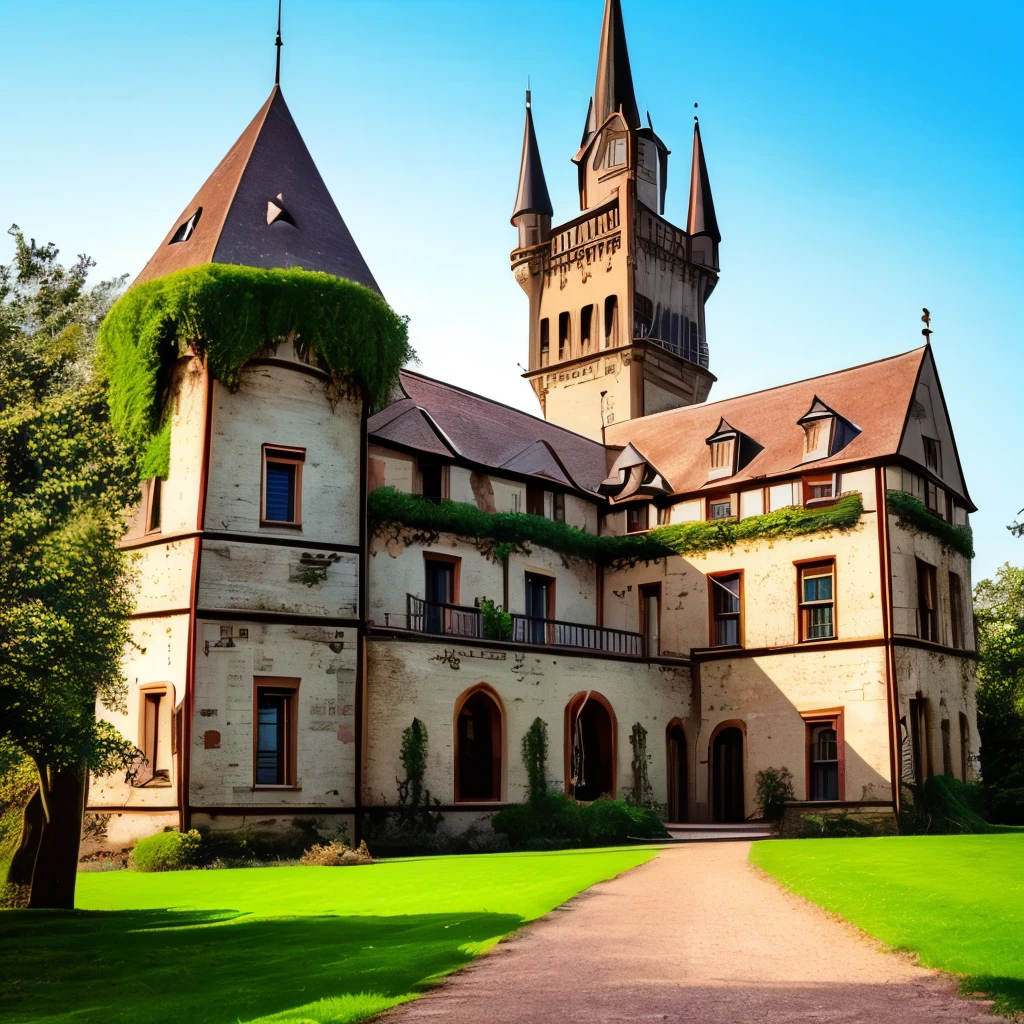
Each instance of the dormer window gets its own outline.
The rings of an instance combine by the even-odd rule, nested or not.
[[[192,235],[200,219],[202,212],[202,207],[199,207],[189,218],[180,225],[172,236],[168,244],[175,244],[188,241]]]
[[[620,166],[626,163],[626,137],[612,137],[608,142],[606,154],[605,167],[610,168]]]
[[[815,396],[810,409],[796,422],[804,431],[802,462],[808,462],[830,457],[843,449],[860,433],[860,429],[830,408],[819,398]]]
[[[926,468],[937,475],[941,476],[941,451],[940,442],[935,439],[927,437],[922,437],[923,443]]]
[[[721,475],[732,475],[732,467],[734,458],[735,440],[729,439],[714,442],[710,444],[712,473],[721,470]]]

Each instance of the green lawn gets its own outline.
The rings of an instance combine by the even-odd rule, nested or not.
[[[77,912],[0,911],[0,1019],[9,1024],[72,1019],[83,1024],[346,1024],[411,999],[433,980],[461,966],[526,921],[541,916],[586,887],[651,859],[654,848],[406,859],[348,868],[288,867],[144,874],[121,872],[79,874]]]
[[[964,991],[990,993],[1000,1011],[1024,1011],[1024,835],[1010,834],[779,841],[753,844],[750,860],[795,892],[839,915],[891,946],[916,952],[923,964],[964,976]]]

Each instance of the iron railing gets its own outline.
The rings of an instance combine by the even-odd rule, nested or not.
[[[644,637],[642,633],[512,613],[510,630],[506,625],[501,636],[494,632],[485,633],[482,611],[478,608],[445,603],[430,602],[407,593],[407,607],[403,624],[401,615],[386,612],[384,624],[416,632],[483,639],[500,640],[521,644],[565,647],[606,652],[636,657],[646,656],[649,652],[645,649]]]

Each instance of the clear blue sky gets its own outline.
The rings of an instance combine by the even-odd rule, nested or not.
[[[721,282],[707,309],[714,398],[726,397],[907,350],[920,344],[920,307],[932,308],[936,357],[975,504],[976,581],[1007,559],[1024,564],[1024,544],[1003,529],[1024,503],[1021,284],[1024,277],[1024,91],[1021,80],[1024,4],[1006,3],[698,3],[693,0],[622,0],[638,99],[671,149],[667,216],[684,223],[693,101],[700,101],[702,128],[723,240]],[[285,0],[283,90],[321,172],[389,301],[409,316],[422,370],[534,412],[537,405],[516,364],[526,360],[526,300],[506,269],[515,234],[508,222],[517,179],[526,77],[531,74],[538,134],[557,219],[576,212],[574,154],[592,87],[603,0]],[[263,102],[272,84],[275,0],[40,0],[4,1],[1,72],[4,151],[0,166],[0,219],[73,253],[89,251],[103,276],[139,271],[177,215]]]

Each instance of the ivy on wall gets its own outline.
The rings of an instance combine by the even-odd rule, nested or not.
[[[575,557],[610,566],[621,566],[663,558],[672,554],[691,554],[732,547],[744,541],[790,537],[817,532],[850,529],[857,525],[864,508],[859,493],[847,494],[827,508],[808,509],[791,507],[739,520],[683,523],[655,528],[646,533],[621,536],[596,536],[571,525],[524,513],[487,513],[470,504],[451,501],[436,502],[384,486],[368,495],[368,520],[372,535],[391,534],[407,541],[433,545],[443,532],[482,542],[482,549],[492,558],[500,559],[511,551],[528,552],[532,545],[539,545],[569,557]]]
[[[935,514],[923,503],[909,493],[898,490],[887,490],[887,508],[889,512],[896,515],[899,526],[927,533],[939,539],[941,543],[970,559],[974,557],[973,536],[971,528],[966,525],[955,525],[946,521]]]
[[[360,388],[374,409],[385,405],[402,365],[414,356],[408,341],[407,319],[397,315],[379,294],[361,285],[325,273],[291,269],[263,269],[221,264],[211,264],[185,269],[133,287],[113,305],[98,334],[99,367],[107,385],[111,424],[121,437],[139,451],[142,476],[167,475],[170,447],[166,392],[174,362],[187,348],[206,358],[212,376],[232,390],[238,387],[242,367],[253,357],[273,350],[282,339],[292,338],[298,353],[331,374],[339,388]]]

